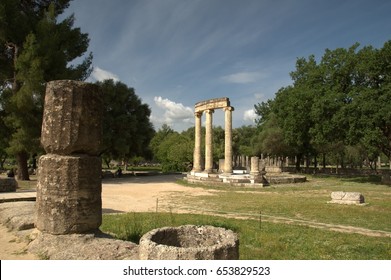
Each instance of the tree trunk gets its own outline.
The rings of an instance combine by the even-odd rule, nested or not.
[[[296,171],[300,171],[300,166],[302,155],[300,154],[296,156]]]
[[[326,153],[323,153],[323,168],[326,169]]]
[[[18,170],[17,172],[18,176],[18,180],[30,180],[29,176],[28,167],[28,163],[27,165],[28,160],[28,156],[27,152],[21,152],[16,155],[16,157],[18,165]]]

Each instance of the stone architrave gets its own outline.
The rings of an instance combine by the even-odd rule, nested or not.
[[[212,126],[213,120],[213,116],[214,110],[210,109],[205,111],[206,115],[206,121],[205,150],[205,172],[210,174],[213,170],[213,130]]]
[[[41,139],[41,143],[46,152],[56,154],[67,155],[75,153],[93,155],[98,155],[101,149],[102,129],[102,116],[103,96],[96,94],[99,90],[96,85],[86,83],[78,81],[60,80],[60,81],[47,82]]]
[[[101,183],[101,160],[98,156],[102,139],[102,126],[103,96],[98,87],[94,85],[76,81],[65,80],[61,81],[52,81],[47,84],[41,142],[45,150],[49,154],[42,156],[39,161],[36,207],[36,226],[38,230],[51,234],[62,234],[92,232],[98,229],[101,224],[102,218]]]

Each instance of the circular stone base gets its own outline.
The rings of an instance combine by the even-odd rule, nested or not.
[[[166,227],[153,230],[145,234],[140,240],[140,259],[145,260],[231,260],[239,258],[239,241],[237,235],[233,231],[221,228],[210,226],[204,226],[186,225],[178,227]]]

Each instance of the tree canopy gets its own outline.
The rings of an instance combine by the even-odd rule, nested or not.
[[[387,41],[380,50],[369,46],[359,49],[359,44],[355,44],[348,49],[338,48],[334,50],[327,49],[318,63],[313,55],[306,58],[298,58],[296,64],[296,70],[291,73],[293,85],[280,89],[276,94],[275,98],[255,105],[255,110],[259,117],[258,124],[262,134],[262,140],[269,144],[272,138],[280,138],[274,149],[263,147],[264,151],[282,155],[295,155],[299,160],[303,155],[314,156],[321,154],[333,154],[343,160],[344,156],[352,152],[365,151],[365,157],[371,161],[382,152],[391,160],[391,105],[389,101],[391,97],[391,41]]]
[[[141,156],[145,158],[152,158],[151,152],[148,147],[151,140],[155,132],[152,124],[149,119],[151,111],[147,104],[143,104],[141,100],[135,93],[134,89],[129,87],[121,82],[114,82],[112,79],[97,83],[102,89],[104,96],[104,104],[105,108],[103,122],[103,158],[107,163],[112,159],[129,159],[134,156]]]
[[[55,1],[43,0],[3,0],[0,4],[0,91],[1,99],[0,110],[4,117],[4,123],[6,127],[5,138],[9,139],[8,143],[7,152],[16,156],[18,163],[18,177],[22,180],[28,180],[27,161],[30,155],[38,151],[41,126],[45,83],[51,80],[63,79],[84,80],[90,75],[91,70],[92,54],[87,55],[81,63],[75,65],[71,64],[75,59],[83,56],[87,50],[89,42],[88,35],[73,27],[74,21],[74,15],[70,16],[59,22],[58,17],[69,5],[70,0],[59,0]]]

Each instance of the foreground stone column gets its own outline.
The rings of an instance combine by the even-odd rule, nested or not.
[[[202,157],[201,152],[201,142],[202,138],[201,127],[201,122],[202,112],[196,112],[195,115],[195,142],[193,160],[193,172],[198,172],[202,171],[202,167],[201,160]]]
[[[41,231],[54,234],[82,233],[97,230],[101,224],[102,218],[101,185],[101,160],[98,156],[102,139],[102,125],[103,97],[97,86],[77,81],[63,80],[65,81],[52,81],[47,84],[42,128],[41,143],[48,154],[41,157],[39,161],[36,207],[36,227]]]
[[[226,107],[225,109],[224,107],[225,115],[225,160],[224,173],[228,173],[228,174],[232,173],[233,169],[232,168],[232,111],[235,109],[232,107]]]
[[[210,109],[205,111],[206,115],[206,125],[205,146],[205,172],[210,173],[213,171],[213,127],[212,129],[213,116],[214,110]]]

